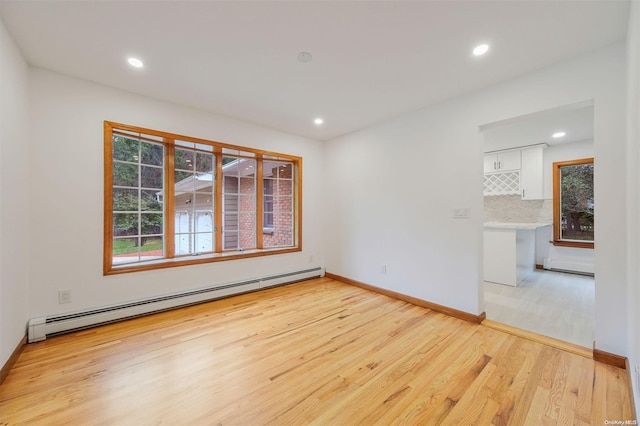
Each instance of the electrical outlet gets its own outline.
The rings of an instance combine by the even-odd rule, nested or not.
[[[71,301],[71,289],[62,289],[58,291],[58,298],[59,304],[70,303]]]
[[[387,266],[388,265],[384,264],[382,266],[381,264],[380,270],[381,274],[385,274],[386,276],[387,272]]]
[[[308,261],[309,263],[313,263],[313,255],[310,255]]]

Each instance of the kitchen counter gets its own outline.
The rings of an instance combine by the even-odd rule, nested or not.
[[[529,223],[525,224],[511,223],[499,223],[497,224],[485,224],[484,235],[484,280],[491,282],[512,286],[518,286],[535,268],[535,240],[536,228],[548,225]]]
[[[484,222],[484,228],[495,229],[500,229],[523,230],[535,230],[538,228],[553,225],[550,223],[514,223],[492,222]]]

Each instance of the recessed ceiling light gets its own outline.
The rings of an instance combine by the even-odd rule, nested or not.
[[[322,125],[324,122],[325,121],[321,118],[317,118],[313,120],[316,125]]]
[[[555,133],[551,136],[554,138],[560,138],[565,136],[566,134],[565,132],[561,131]]]
[[[473,55],[478,56],[484,55],[484,54],[488,52],[489,48],[489,45],[487,44],[480,44],[473,49]]]
[[[129,57],[127,60],[128,63],[132,66],[136,68],[141,68],[145,65],[143,63],[140,59],[133,57]]]

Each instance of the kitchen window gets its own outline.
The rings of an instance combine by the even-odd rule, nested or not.
[[[594,186],[593,180],[594,172],[594,163],[593,158],[583,159],[553,163],[553,180],[554,190],[553,194],[554,212],[554,245],[584,248],[594,248],[595,219]]]
[[[273,153],[105,121],[104,255],[103,264],[105,274],[128,272],[283,253],[301,250],[300,190],[301,158],[289,155]]]

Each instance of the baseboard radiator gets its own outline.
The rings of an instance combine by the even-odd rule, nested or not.
[[[567,257],[559,258],[549,257],[544,259],[543,268],[547,270],[551,270],[564,272],[568,272],[586,275],[594,275],[594,263],[580,259]]]
[[[313,278],[324,277],[325,273],[325,267],[317,267],[309,269],[236,282],[177,293],[89,310],[66,314],[47,316],[30,319],[28,325],[28,342],[31,343],[44,340],[48,337],[80,330],[166,310],[200,303],[239,294],[251,292],[266,288],[289,284]]]

